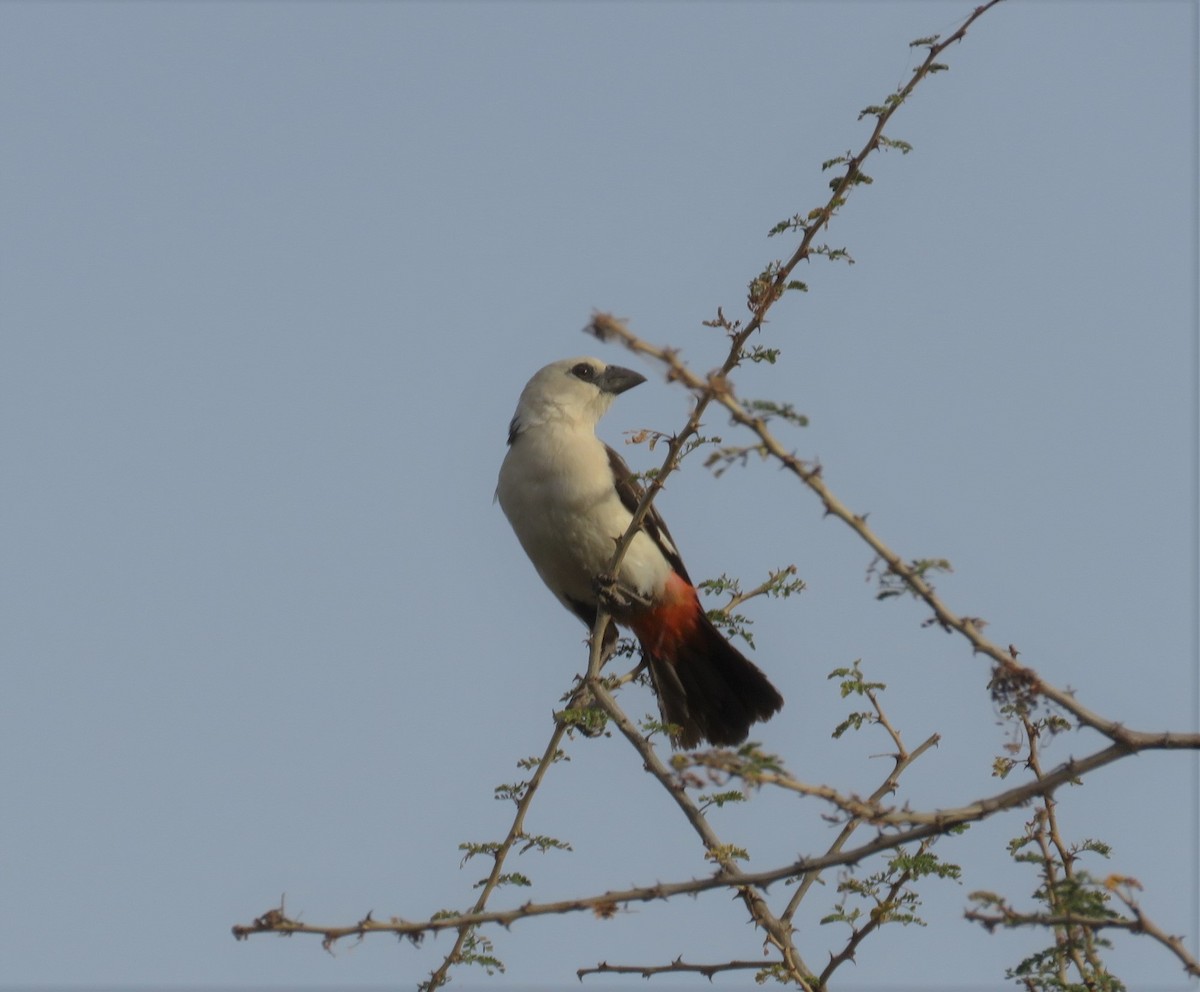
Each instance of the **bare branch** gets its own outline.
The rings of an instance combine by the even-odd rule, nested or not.
[[[716,875],[687,881],[607,891],[597,895],[548,903],[526,902],[520,906],[500,911],[482,911],[415,922],[394,917],[386,922],[367,917],[352,925],[335,927],[307,924],[288,918],[281,907],[271,909],[250,924],[233,926],[234,937],[243,940],[256,933],[316,934],[331,942],[347,937],[382,932],[408,936],[483,924],[498,924],[507,928],[520,919],[585,911],[595,912],[597,908],[660,900],[725,888],[764,888],[776,882],[841,865],[854,864],[880,852],[945,833],[963,824],[985,819],[1000,811],[1024,804],[1047,787],[1056,786],[1124,757],[1129,752],[1116,744],[1085,758],[1065,762],[1043,779],[957,809],[924,814],[896,814],[893,819],[921,820],[908,828],[880,834],[858,847],[797,861],[764,871],[731,873],[723,867]]]
[[[607,318],[608,334],[618,338],[631,350],[651,356],[669,367],[668,380],[678,381],[698,397],[712,395],[730,414],[735,422],[755,432],[765,450],[819,497],[827,515],[837,517],[859,535],[891,572],[929,606],[939,624],[965,637],[976,652],[989,657],[1007,677],[1017,680],[1029,694],[1045,697],[1080,722],[1132,751],[1151,747],[1165,749],[1195,749],[1200,747],[1200,734],[1130,731],[1116,721],[1107,719],[1078,702],[1073,694],[1043,681],[1035,670],[1019,663],[1013,647],[1003,648],[984,636],[977,618],[956,614],[916,568],[901,558],[868,526],[865,515],[855,514],[831,491],[820,468],[809,465],[784,448],[762,419],[743,408],[726,379],[716,391],[712,377],[704,380],[681,362],[675,352],[645,343],[614,318]]]
[[[684,962],[680,957],[668,964],[647,966],[623,965],[611,965],[604,961],[593,967],[577,969],[576,975],[580,979],[593,974],[637,974],[644,978],[666,973],[697,973],[709,979],[719,973],[738,970],[754,970],[759,971],[773,966],[774,962],[768,961],[747,961],[733,960],[717,964],[701,964]]]
[[[895,748],[891,772],[867,799],[799,781],[781,770],[753,768],[729,751],[677,756],[671,769],[616,701],[613,690],[636,676],[639,668],[614,679],[600,676],[616,645],[608,629],[613,621],[602,591],[589,646],[587,673],[571,696],[571,706],[588,704],[605,715],[638,753],[644,765],[675,802],[717,868],[712,876],[609,891],[579,898],[489,910],[488,903],[505,879],[504,862],[525,833],[524,820],[549,765],[554,762],[570,723],[560,715],[545,752],[517,799],[517,812],[503,843],[485,846],[495,862],[471,911],[441,912],[421,921],[377,920],[370,913],[349,926],[323,928],[289,918],[282,904],[232,931],[238,940],[260,933],[319,935],[326,949],[343,938],[385,932],[417,943],[424,934],[455,930],[455,943],[423,988],[432,991],[448,982],[450,968],[468,958],[478,928],[542,916],[588,912],[604,920],[624,906],[720,889],[735,891],[765,935],[764,960],[700,964],[677,960],[654,966],[600,964],[577,972],[654,975],[679,971],[711,976],[722,971],[757,969],[811,991],[822,988],[838,966],[852,960],[861,942],[885,920],[873,915],[860,927],[855,916],[851,936],[818,977],[807,968],[796,946],[790,920],[822,872],[915,842],[923,854],[935,838],[961,826],[1042,799],[1033,821],[1049,891],[1072,879],[1072,850],[1062,842],[1054,812],[1054,789],[1143,749],[1200,749],[1200,734],[1133,731],[1084,707],[1071,693],[1043,682],[1035,670],[1018,662],[1015,648],[1003,648],[983,636],[981,620],[952,611],[928,580],[923,563],[903,560],[829,489],[819,466],[804,461],[785,449],[767,425],[773,415],[800,421],[792,409],[739,399],[727,376],[744,360],[774,362],[774,351],[756,346],[747,353],[748,338],[765,325],[770,309],[790,288],[805,288],[791,279],[796,265],[814,256],[845,257],[845,251],[815,242],[857,186],[871,182],[862,170],[867,158],[881,149],[906,147],[884,135],[885,125],[925,77],[945,67],[936,60],[999,0],[987,0],[947,39],[921,39],[929,53],[904,86],[864,114],[877,120],[862,148],[825,164],[845,166],[824,206],[776,227],[803,233],[789,259],[771,263],[749,284],[749,321],[729,320],[721,310],[710,324],[727,332],[730,350],[721,366],[703,377],[693,372],[673,349],[656,347],[634,336],[622,322],[604,313],[594,314],[587,330],[602,340],[619,339],[626,347],[665,366],[667,380],[681,383],[695,399],[683,430],[668,438],[663,465],[650,481],[626,531],[615,544],[608,574],[614,598],[622,559],[668,477],[701,438],[701,419],[715,401],[754,436],[754,444],[724,449],[714,457],[735,459],[754,452],[777,461],[818,497],[826,513],[844,522],[874,551],[886,577],[928,606],[934,623],[959,634],[992,662],[994,692],[1010,692],[1019,700],[1043,698],[1108,740],[1108,746],[1043,771],[1029,720],[1031,781],[957,808],[917,811],[884,804],[908,766],[939,742],[935,733],[910,753],[871,688],[863,691]],[[677,773],[681,767],[702,767],[758,785],[772,785],[829,802],[849,818],[826,853],[757,872],[743,871],[735,848],[721,841]],[[1133,897],[1134,881],[1113,875],[1111,888],[1131,915],[1091,916],[1065,910],[1051,900],[1048,914],[1019,914],[1000,901],[994,912],[966,914],[987,926],[1037,926],[1087,931],[1082,944],[1071,944],[1072,962],[1084,974],[1092,963],[1091,932],[1108,928],[1148,934],[1173,952],[1193,977],[1200,969],[1179,938],[1169,936],[1144,914]],[[897,901],[915,873],[897,868],[871,894],[886,905]],[[735,587],[724,609],[728,612],[752,598],[772,592],[796,568],[790,565],[744,595]],[[785,911],[777,916],[766,902],[768,886],[783,879],[798,883]],[[874,838],[848,849],[851,836],[864,825],[875,828]]]
[[[507,836],[495,853],[493,866],[471,912],[477,914],[484,910],[501,877],[506,859],[516,842],[525,836],[524,825],[525,818],[540,784],[559,751],[567,726],[562,720],[557,720],[543,755],[517,804],[517,810]],[[454,944],[439,967],[432,972],[425,988],[431,992],[447,983],[450,967],[459,962],[463,947],[472,932],[471,925],[464,925],[459,928]],[[327,947],[330,942],[327,936]]]
[[[804,964],[793,942],[790,927],[778,919],[769,908],[761,892],[751,885],[738,885],[738,881],[745,877],[739,865],[675,776],[664,765],[649,741],[640,733],[598,679],[588,683],[597,700],[601,704],[622,733],[638,752],[647,770],[655,777],[676,803],[703,843],[709,856],[720,865],[719,875],[736,888],[752,917],[767,932],[769,941],[781,953],[787,973],[801,988],[809,990],[810,971]]]
[[[1116,929],[1149,936],[1168,949],[1179,959],[1188,975],[1200,978],[1200,961],[1186,950],[1181,937],[1167,934],[1134,904],[1127,903],[1135,914],[1133,918],[1117,916],[1091,917],[1077,914],[1019,913],[1006,907],[991,913],[970,909],[964,914],[966,919],[980,923],[990,930],[1000,927],[1079,928],[1095,931]]]
[[[819,987],[824,988],[838,967],[854,960],[858,948],[866,937],[881,926],[886,917],[884,913],[871,913],[863,927],[855,927],[844,948],[838,954],[833,955],[819,977]],[[885,906],[895,904],[900,893],[912,879],[912,873],[906,870],[900,873],[892,882],[885,897],[881,902]],[[932,841],[928,839],[920,844],[919,853],[925,853]]]

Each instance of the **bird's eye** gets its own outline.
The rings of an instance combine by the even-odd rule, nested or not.
[[[590,365],[586,363],[579,363],[572,368],[572,374],[584,381],[590,381],[594,378],[595,372],[594,368]]]

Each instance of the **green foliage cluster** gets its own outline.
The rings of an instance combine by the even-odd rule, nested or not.
[[[861,670],[861,659],[856,659],[849,668],[837,668],[828,675],[828,679],[841,679],[839,685],[841,697],[856,696],[874,700],[875,694],[886,689],[886,683],[867,681]],[[848,730],[860,730],[865,726],[879,723],[878,709],[873,708],[869,710],[860,710],[849,712],[835,728],[832,737],[840,739]]]
[[[925,877],[958,880],[963,872],[958,865],[943,863],[929,849],[931,842],[924,842],[911,854],[903,847],[895,849],[881,869],[857,878],[852,869],[844,870],[837,886],[839,898],[832,912],[821,919],[821,924],[846,923],[856,936],[862,935],[866,926],[873,928],[893,923],[903,925],[927,925],[917,912],[922,900],[915,884]]]

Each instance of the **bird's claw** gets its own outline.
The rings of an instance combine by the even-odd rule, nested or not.
[[[600,604],[615,615],[627,613],[635,607],[647,608],[651,605],[651,600],[637,591],[628,587],[621,587],[614,576],[607,574],[603,574],[597,577],[595,585]]]

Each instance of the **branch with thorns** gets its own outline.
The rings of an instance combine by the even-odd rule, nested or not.
[[[348,927],[313,926],[287,916],[283,903],[232,931],[239,940],[258,933],[319,935],[327,950],[344,938],[383,932],[417,942],[424,934],[455,930],[454,946],[422,987],[429,992],[447,983],[451,967],[463,961],[480,926],[510,924],[535,916],[587,912],[606,919],[623,906],[719,889],[736,890],[754,923],[763,930],[769,961],[690,964],[679,958],[667,965],[635,966],[601,964],[578,974],[694,972],[706,975],[750,967],[768,971],[807,990],[823,988],[834,968],[850,959],[873,925],[860,926],[819,976],[809,971],[794,943],[791,921],[800,903],[824,870],[853,864],[913,841],[922,849],[932,839],[964,825],[1051,795],[1056,787],[1140,750],[1200,748],[1200,734],[1150,733],[1130,730],[1087,709],[1070,693],[1043,682],[1034,670],[1018,662],[1015,648],[1004,649],[982,635],[982,620],[955,613],[938,595],[921,564],[900,558],[826,486],[820,466],[800,459],[785,449],[769,428],[763,405],[739,400],[728,376],[744,360],[774,359],[762,350],[746,351],[749,338],[765,324],[772,306],[791,288],[805,288],[791,278],[797,265],[817,254],[840,258],[845,252],[815,242],[857,186],[870,181],[861,169],[869,156],[883,148],[904,146],[884,136],[884,128],[922,79],[944,67],[937,58],[1000,0],[987,0],[948,38],[918,40],[929,52],[907,82],[881,105],[864,110],[877,121],[862,149],[825,163],[846,166],[824,206],[777,226],[771,234],[797,229],[803,236],[788,261],[771,263],[752,281],[746,299],[752,317],[744,324],[719,313],[709,324],[725,330],[731,344],[719,369],[701,378],[672,349],[656,347],[634,336],[623,322],[607,314],[595,313],[587,330],[601,340],[615,340],[665,366],[667,380],[680,383],[693,394],[694,406],[681,431],[669,437],[662,467],[651,476],[628,529],[616,545],[608,573],[613,576],[656,496],[683,457],[695,449],[703,416],[715,401],[757,438],[753,444],[719,453],[717,457],[743,457],[752,452],[777,460],[819,498],[827,514],[843,521],[870,547],[887,572],[932,610],[932,621],[965,637],[975,651],[992,659],[994,691],[1034,702],[1044,699],[1111,741],[1109,746],[1044,772],[1036,766],[1034,781],[960,807],[923,812],[886,806],[881,801],[896,791],[900,774],[938,742],[935,733],[910,753],[869,690],[867,696],[895,747],[893,769],[867,800],[800,782],[781,770],[759,768],[751,774],[728,751],[676,757],[671,768],[662,762],[650,741],[618,706],[613,691],[637,676],[637,668],[615,679],[600,676],[606,657],[603,636],[612,618],[601,608],[590,641],[587,673],[571,694],[572,706],[585,691],[635,750],[683,814],[718,868],[710,877],[610,891],[575,899],[490,910],[486,906],[505,879],[504,864],[514,848],[526,842],[525,818],[548,769],[557,759],[571,723],[560,714],[530,781],[522,784],[514,818],[504,841],[494,846],[492,868],[469,912],[441,912],[423,921],[377,920],[370,913]],[[829,801],[850,819],[824,854],[757,872],[744,872],[678,777],[680,760],[759,785],[772,785]],[[1132,897],[1133,880],[1122,879],[1112,889],[1132,916],[1085,919],[1077,915],[1018,914],[1007,907],[974,917],[986,925],[1086,925],[1146,933],[1173,950],[1193,976],[1200,971],[1178,938],[1168,936],[1147,918]],[[785,879],[799,882],[783,913],[775,914],[766,902],[768,886]],[[773,573],[767,582],[745,594],[733,592],[725,612],[775,588],[782,573]],[[863,824],[877,827],[877,836],[853,849],[845,846]],[[901,871],[888,890],[893,898],[909,877]]]

